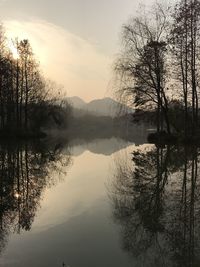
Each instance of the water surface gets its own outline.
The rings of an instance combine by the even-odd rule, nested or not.
[[[32,220],[29,224],[31,229],[25,229],[18,215],[8,233],[0,261],[1,266],[27,266],[32,267],[62,266],[63,262],[71,267],[76,266],[131,266],[131,260],[121,247],[120,236],[120,227],[114,223],[113,218],[112,202],[109,195],[108,189],[114,168],[114,160],[116,156],[134,145],[129,142],[114,138],[85,142],[78,140],[74,141],[69,145],[62,147],[59,159],[54,159],[53,166],[48,166],[49,170],[45,174],[41,173],[41,178],[48,176],[51,182],[44,181],[45,186],[41,190],[37,205],[29,200],[28,207],[34,210],[34,218],[30,219],[27,215],[23,220]],[[17,200],[22,206],[20,198],[17,194]],[[23,214],[23,207],[21,207],[22,211],[16,211]],[[31,190],[38,191],[37,187]]]
[[[123,140],[115,137],[107,139],[84,140],[78,139],[67,142],[49,142],[42,144],[27,144],[12,146],[2,146],[0,154],[1,173],[0,188],[0,210],[1,236],[0,249],[1,253],[0,266],[17,267],[51,267],[61,266],[79,267],[126,266],[147,267],[154,266],[187,267],[200,266],[200,185],[199,178],[200,156],[199,148],[194,146],[182,147],[145,144],[145,138],[141,141],[141,137],[134,142]]]

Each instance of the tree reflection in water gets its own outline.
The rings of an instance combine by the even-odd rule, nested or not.
[[[52,172],[58,172],[62,171],[63,167],[69,166],[71,162],[71,156],[62,155],[61,150],[61,146],[49,144],[35,144],[26,143],[24,144],[0,145],[0,253],[6,244],[8,235],[12,232],[20,233],[21,230],[29,231],[33,222],[44,191],[46,187],[55,184],[56,175],[52,175]]]
[[[133,152],[133,163],[129,166],[119,161],[117,162],[115,176],[111,188],[111,195],[113,203],[114,218],[121,226],[123,248],[131,254],[137,262],[138,266],[180,266],[178,267],[200,266],[200,172],[199,149],[195,147],[157,147],[150,145],[140,147]]]

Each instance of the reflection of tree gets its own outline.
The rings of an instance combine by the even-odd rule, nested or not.
[[[200,188],[200,184],[198,179],[199,165],[199,154],[198,149],[193,147],[190,151],[186,148],[184,150],[182,154],[183,160],[183,165],[178,173],[176,173],[177,185],[172,192],[172,196],[170,198],[173,205],[169,205],[168,210],[168,215],[171,219],[167,226],[168,233],[168,238],[174,251],[174,259],[179,262],[179,266],[195,266],[200,263],[199,255],[198,254],[200,238],[200,200],[199,196]]]
[[[142,266],[196,266],[195,264],[200,263],[197,252],[199,248],[198,242],[200,242],[200,200],[199,196],[200,188],[200,182],[198,181],[199,161],[197,148],[179,148],[169,147],[161,148],[153,146],[149,146],[133,152],[133,157],[134,167],[128,167],[123,164],[118,163],[113,186],[113,191],[112,196],[114,207],[114,216],[117,222],[121,224],[122,228],[122,233],[123,247],[137,259]]]
[[[70,156],[63,156],[59,149],[50,148],[46,145],[34,145],[26,143],[22,145],[8,146],[2,145],[0,148],[0,236],[0,252],[6,244],[6,238],[10,231],[20,233],[21,230],[29,231],[34,220],[44,189],[55,182],[55,177],[50,176],[50,172],[52,175],[52,170],[60,171],[62,166],[68,166],[70,163]]]

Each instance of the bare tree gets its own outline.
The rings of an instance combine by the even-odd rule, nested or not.
[[[192,123],[192,132],[194,133],[198,126],[198,120],[199,98],[198,96],[199,92],[199,74],[200,44],[200,31],[200,2],[197,0],[181,0],[175,7],[173,14],[173,21],[171,30],[170,41],[174,58],[175,74],[181,88],[179,96],[183,95],[183,100],[185,112],[185,132],[187,135],[191,125],[189,116],[189,112],[191,109],[192,117],[191,121]]]
[[[115,68],[116,73],[120,76],[120,85],[119,94],[123,97],[128,95],[132,97],[136,108],[149,110],[156,109],[157,111],[157,130],[159,131],[163,129],[163,120],[165,122],[168,133],[171,133],[168,115],[168,99],[166,93],[166,88],[167,66],[166,61],[167,41],[166,30],[168,26],[168,18],[167,13],[163,10],[161,6],[157,4],[154,9],[153,13],[152,11],[149,18],[147,14],[134,18],[126,25],[123,28],[123,33],[122,37],[123,41],[123,50],[116,63]]]

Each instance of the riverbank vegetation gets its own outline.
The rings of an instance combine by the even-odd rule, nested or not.
[[[29,40],[8,40],[6,37],[5,31],[2,25],[0,27],[0,137],[7,137],[11,136],[20,137],[42,137],[46,135],[42,132],[42,128],[47,127],[53,124],[59,127],[66,127],[68,114],[70,113],[70,108],[67,103],[63,104],[57,98],[55,92],[58,91],[54,83],[46,80],[41,73],[39,66],[39,62],[35,59],[33,51]]]
[[[115,64],[115,69],[118,83],[117,92],[122,99],[129,99],[136,110],[135,115],[140,120],[153,117],[156,122],[157,132],[166,134],[169,136],[183,136],[187,139],[195,136],[199,136],[200,130],[199,102],[200,92],[199,88],[200,82],[200,1],[196,0],[182,0],[170,7],[165,7],[160,4],[156,3],[150,11],[144,11],[138,16],[131,18],[128,23],[123,26],[122,37],[122,42],[123,48]]]

